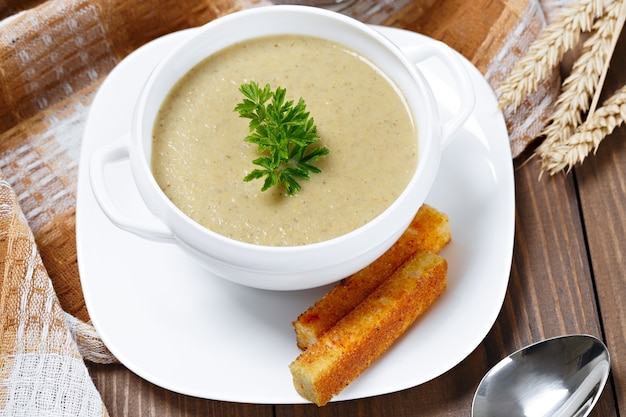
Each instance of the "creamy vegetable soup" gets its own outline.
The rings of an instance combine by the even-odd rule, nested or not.
[[[384,211],[404,189],[416,169],[417,159],[417,129],[402,94],[392,82],[364,57],[340,45],[313,37],[285,35],[257,39],[234,45],[204,60],[179,81],[161,107],[153,132],[152,169],[157,182],[172,202],[193,219],[208,228],[227,237],[256,244],[279,246],[303,245],[331,239],[360,227]],[[261,87],[269,83],[273,90],[278,86],[286,88],[288,101],[303,98],[317,126],[320,142],[330,150],[330,154],[314,163],[323,171],[299,182],[303,190],[295,196],[288,196],[280,186],[262,192],[263,179],[244,182],[243,177],[256,167],[251,162],[259,156],[256,145],[242,140],[249,134],[248,119],[240,118],[233,108],[244,98],[239,90],[240,84],[256,81]]]

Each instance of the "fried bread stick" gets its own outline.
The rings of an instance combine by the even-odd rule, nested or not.
[[[419,251],[398,269],[353,310],[319,338],[317,342],[299,355],[289,366],[297,392],[306,399],[320,406],[324,405],[355,379],[397,340],[416,319],[424,313],[443,292],[446,286],[447,261],[438,255],[423,251]]]
[[[409,227],[392,247],[374,262],[358,272],[347,278],[342,280],[327,294],[299,316],[293,323],[298,347],[303,350],[314,343],[325,332],[351,311],[362,301],[384,280],[388,277],[413,254],[418,250],[425,250],[436,254],[451,241],[451,234],[448,216],[425,204],[418,211]]]

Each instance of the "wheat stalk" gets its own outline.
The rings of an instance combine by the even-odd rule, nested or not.
[[[582,162],[591,152],[595,152],[604,138],[612,133],[614,129],[626,122],[626,85],[619,89],[616,93],[604,102],[602,107],[598,108],[591,117],[587,119],[583,125],[579,126],[575,133],[564,142],[555,144],[545,151],[542,162],[542,169],[553,175],[562,171],[569,171],[577,164]]]
[[[604,0],[580,0],[568,6],[562,14],[552,23],[546,26],[538,38],[532,43],[528,52],[519,62],[507,78],[498,88],[500,108],[505,108],[511,105],[516,109],[526,96],[536,91],[539,85],[556,66],[561,62],[563,55],[577,43],[581,33],[591,30],[595,17],[603,15],[604,5]]]
[[[594,32],[583,45],[582,53],[573,66],[570,74],[563,83],[561,93],[555,104],[555,110],[542,133],[546,137],[536,151],[540,156],[552,147],[555,143],[564,141],[572,135],[577,127],[582,121],[582,114],[589,109],[591,99],[595,91],[600,90],[599,85],[606,66],[605,62],[610,61],[616,25],[622,8],[621,2],[614,2],[607,6],[605,14],[595,22],[592,28]]]

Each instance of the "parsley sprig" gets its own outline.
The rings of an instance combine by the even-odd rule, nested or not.
[[[233,109],[243,118],[249,118],[250,135],[246,136],[244,140],[257,145],[260,157],[251,161],[260,168],[256,168],[244,177],[244,182],[265,177],[262,192],[278,184],[283,184],[288,195],[294,195],[302,191],[298,180],[310,180],[309,173],[318,173],[322,172],[312,162],[329,154],[329,150],[322,146],[311,146],[320,140],[314,120],[310,115],[302,98],[295,105],[293,100],[285,101],[286,89],[278,87],[273,91],[268,83],[262,90],[255,81],[241,85],[239,90],[246,97]]]

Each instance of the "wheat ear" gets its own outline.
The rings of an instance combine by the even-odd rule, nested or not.
[[[526,96],[536,91],[542,80],[561,62],[563,55],[577,43],[581,33],[591,30],[595,17],[603,15],[604,5],[604,0],[581,0],[569,5],[561,15],[552,23],[546,26],[539,36],[531,45],[528,52],[518,63],[504,82],[497,89],[499,96],[499,108],[505,108],[511,105],[517,108]]]
[[[552,147],[554,143],[562,142],[571,136],[582,121],[582,114],[589,109],[591,97],[598,88],[605,66],[605,62],[610,61],[616,24],[622,8],[621,3],[615,2],[608,5],[605,14],[594,23],[593,28],[594,32],[585,42],[580,56],[573,65],[570,75],[563,82],[562,91],[555,104],[555,110],[542,133],[546,137],[537,150],[538,154],[543,157],[544,152]]]
[[[615,49],[626,20],[626,0],[621,0],[622,5],[619,14],[618,19],[614,28],[614,34],[610,48],[609,54],[612,56]],[[588,118],[594,113],[601,94],[605,79],[608,72],[609,67],[611,60],[607,58],[599,83],[599,87],[593,97],[592,102],[589,109]]]
[[[562,171],[568,172],[577,164],[582,162],[591,152],[595,152],[603,139],[626,121],[626,85],[619,89],[616,93],[604,102],[602,106],[595,111],[592,117],[579,127],[575,133],[564,142],[553,145],[545,155],[542,161],[542,169],[553,175]]]

